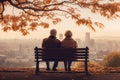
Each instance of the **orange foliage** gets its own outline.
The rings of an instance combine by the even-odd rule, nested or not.
[[[76,23],[77,25],[81,25],[81,20],[77,20]]]
[[[27,22],[25,20],[21,20],[18,26],[22,28],[22,27],[26,27],[27,26]]]
[[[10,20],[13,22],[18,22],[19,21],[19,17],[15,16],[10,16]]]
[[[108,54],[104,59],[104,65],[107,67],[120,67],[120,52],[112,52]]]
[[[48,28],[50,23],[44,20],[45,18],[48,20],[50,19],[54,25],[62,21],[61,15],[65,17],[66,17],[66,15],[71,17],[71,19],[75,20],[76,24],[80,26],[80,25],[84,25],[93,30],[94,32],[95,30],[94,25],[98,26],[99,28],[103,28],[104,26],[102,23],[94,21],[91,18],[90,20],[91,16],[88,16],[88,18],[85,18],[81,16],[82,10],[80,9],[88,9],[93,13],[98,13],[102,16],[110,19],[112,18],[116,18],[120,17],[120,13],[119,15],[120,9],[120,4],[119,2],[115,2],[112,0],[108,0],[108,3],[104,3],[104,1],[98,0],[92,0],[88,1],[84,0],[31,0],[16,0],[14,1],[10,0],[6,0],[4,3],[0,3],[0,13],[1,11],[0,18],[1,19],[0,24],[5,28],[1,29],[6,32],[6,31],[11,30],[15,31],[19,31],[24,35],[25,35],[29,34],[29,30],[33,30],[32,31],[36,30],[37,26],[41,26],[45,28]],[[3,13],[6,9],[7,11],[6,6],[11,5],[21,10],[19,14],[18,15],[14,14],[10,15],[9,13],[7,14],[3,14]],[[3,4],[4,7],[2,7],[2,4]]]
[[[3,24],[2,25],[10,23],[9,22],[10,16],[9,15],[5,15],[3,18]]]
[[[24,36],[30,33],[25,29],[20,29],[20,30]]]
[[[6,32],[9,30],[11,30],[11,28],[9,26],[5,26],[5,27],[1,29]]]
[[[50,0],[43,0],[44,5],[45,4],[48,4],[52,1]]]
[[[0,14],[4,10],[0,7]],[[0,5],[1,6],[1,5]]]
[[[62,20],[59,18],[57,18],[53,20],[53,24],[56,24]]]
[[[38,24],[39,23],[35,22],[30,24],[31,28],[30,28],[33,32],[35,30]]]
[[[97,73],[95,72],[99,73],[97,72],[102,73],[104,68],[104,67],[98,63],[96,62],[90,61],[88,64],[88,68],[89,72],[92,72]],[[74,69],[76,71],[82,71],[79,69],[84,69],[84,63],[82,62],[77,62],[76,64],[75,62]]]
[[[99,27],[102,28],[105,26],[101,23],[95,22],[94,24]]]
[[[18,27],[17,23],[13,23],[12,25],[12,29],[13,31],[17,31],[19,29],[19,25]]]
[[[41,26],[45,27],[43,28],[48,28],[49,26],[49,24],[47,23],[41,22],[40,25]]]
[[[74,11],[75,13],[74,8],[68,8],[68,10],[69,12],[74,13]]]
[[[18,0],[21,2],[26,2],[28,0]]]
[[[81,19],[75,22],[77,23],[75,24],[79,25],[83,24],[84,25],[88,25],[92,24],[91,20],[83,19]]]

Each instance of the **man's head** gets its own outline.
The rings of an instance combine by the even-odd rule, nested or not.
[[[50,32],[51,37],[52,36],[56,36],[57,32],[56,29],[52,29]]]

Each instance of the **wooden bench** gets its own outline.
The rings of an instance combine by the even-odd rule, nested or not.
[[[78,48],[74,49],[68,48],[51,48],[45,49],[36,47],[34,48],[35,52],[35,56],[36,68],[36,74],[38,74],[40,70],[39,69],[39,62],[48,61],[56,61],[54,60],[61,61],[65,61],[65,60],[69,61],[69,60],[73,61],[77,61],[84,62],[85,66],[85,74],[88,75],[88,66],[89,52],[89,48],[88,47],[84,48]]]

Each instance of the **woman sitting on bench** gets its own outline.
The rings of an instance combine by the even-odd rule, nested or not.
[[[61,46],[64,48],[77,48],[77,43],[72,37],[72,32],[69,30],[65,32],[65,39],[63,39],[62,43],[61,41]],[[71,68],[70,68],[72,61],[64,61],[65,71],[71,71]]]

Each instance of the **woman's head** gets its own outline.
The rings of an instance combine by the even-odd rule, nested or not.
[[[69,30],[68,29],[65,33],[65,37],[69,38],[72,37],[72,32]]]

